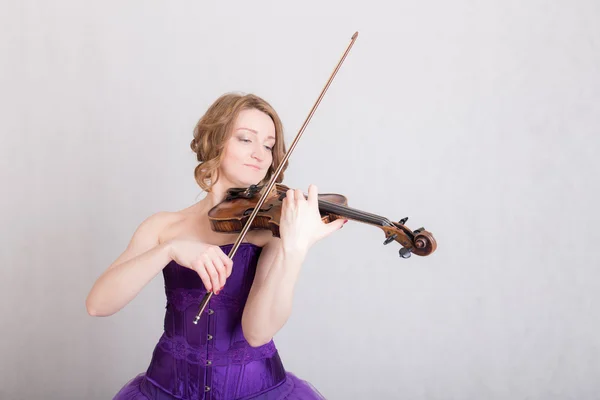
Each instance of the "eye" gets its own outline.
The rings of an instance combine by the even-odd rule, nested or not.
[[[266,146],[265,147],[266,149],[270,151],[274,150],[273,149],[272,147]]]

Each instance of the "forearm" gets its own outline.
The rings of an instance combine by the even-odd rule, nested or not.
[[[99,277],[92,288],[86,300],[86,305],[88,313],[93,316],[108,316],[117,312],[130,302],[171,260],[169,243],[163,243],[127,261],[110,268]]]
[[[263,282],[259,286],[254,287],[248,298],[242,318],[242,326],[244,335],[250,344],[255,347],[266,343],[282,328],[291,314],[293,301],[294,290],[300,270],[306,254],[305,249],[286,249],[281,246]]]

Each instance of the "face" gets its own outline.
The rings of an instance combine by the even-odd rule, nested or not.
[[[231,136],[226,143],[220,168],[221,178],[226,180],[233,187],[247,187],[254,184],[258,184],[265,176],[272,163],[272,150],[275,144],[275,127],[273,122],[267,114],[255,109],[247,109],[240,112],[233,126]]]

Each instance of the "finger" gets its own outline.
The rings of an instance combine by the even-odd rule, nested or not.
[[[228,278],[231,276],[233,267],[233,261],[229,258],[227,257],[224,263],[226,271],[226,277]]]
[[[293,211],[291,210],[293,209],[290,202],[290,198],[286,197],[282,203],[281,210],[280,220],[280,224],[283,223],[289,219]]]
[[[348,220],[346,220],[342,218],[341,219],[337,219],[325,225],[324,234],[320,237],[323,238],[338,230],[342,228],[347,221]]]
[[[223,251],[220,247],[216,247],[215,249],[215,253],[224,265],[226,272],[226,277],[228,278],[231,274],[232,272],[233,262]]]
[[[295,189],[295,197],[296,203],[300,203],[305,201],[305,197],[303,191],[299,189]]]
[[[208,292],[212,291],[212,286],[210,278],[208,274],[205,269],[203,262],[200,260],[198,260],[192,263],[193,269],[197,272],[201,279],[205,287]]]
[[[206,271],[210,277],[211,283],[213,290],[214,291],[215,291],[219,290],[221,286],[219,282],[219,278],[218,273],[212,261],[208,256],[207,254],[204,254],[202,258]]]
[[[294,203],[295,197],[295,193],[294,189],[289,189],[286,193],[286,198],[287,198],[289,203],[292,204]]]
[[[224,265],[221,259],[219,258],[213,258],[212,261],[214,266],[217,271],[219,279],[219,290],[223,288],[225,284],[227,276],[226,275],[226,270]]]
[[[310,205],[318,204],[318,189],[316,185],[312,184],[310,184],[308,190],[308,201]]]

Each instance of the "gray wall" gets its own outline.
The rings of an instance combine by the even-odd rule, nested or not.
[[[591,0],[559,1],[294,2],[86,2],[4,1],[0,15],[1,114],[0,175],[1,282],[0,399],[110,399],[127,380],[145,369],[160,334],[165,303],[162,276],[158,276],[124,310],[109,318],[88,317],[84,302],[92,283],[124,248],[139,222],[156,211],[181,209],[202,198],[193,178],[194,156],[189,148],[193,126],[212,101],[227,91],[253,92],[271,101],[284,120],[289,145],[356,29],[360,36],[292,156],[285,184],[305,189],[314,182],[321,191],[346,194],[351,206],[396,220],[409,215],[409,228],[427,227],[439,241],[438,251],[429,257],[399,260],[396,245],[384,246],[380,229],[355,223],[317,244],[309,255],[297,286],[294,315],[275,339],[287,369],[308,380],[330,399],[598,399],[600,388],[600,279],[598,250],[600,142],[600,3]]]

